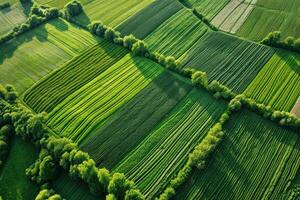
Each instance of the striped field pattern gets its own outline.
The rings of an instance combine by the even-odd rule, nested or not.
[[[258,101],[271,106],[278,110],[292,111],[291,110],[299,97],[300,97],[300,56],[297,54],[293,54],[288,52],[277,50],[276,52],[255,78],[245,91],[246,95],[251,97]]]
[[[197,171],[196,168],[191,175],[189,181],[180,188],[177,192],[176,199],[184,200],[185,199],[218,199],[222,200],[235,199],[287,199],[282,197],[291,181],[296,176],[300,163],[299,157],[300,153],[299,149],[300,145],[299,134],[279,127],[275,124],[269,121],[263,119],[255,114],[248,111],[243,111],[233,116],[224,128],[225,135],[223,140],[204,170]]]
[[[268,47],[236,38],[223,33],[215,32],[209,32],[188,52],[186,54],[182,62],[182,66],[188,68],[195,68],[206,72],[210,80],[217,80],[235,91],[239,93],[243,92],[259,72],[260,70],[267,62],[273,54],[274,50]]]
[[[133,57],[129,54],[122,59],[88,83],[68,97],[53,109],[49,114],[48,125],[55,131],[66,137],[71,138],[74,142],[79,142],[87,136],[90,132],[110,115],[137,94],[150,83],[152,79],[159,75],[164,69],[155,63],[144,58]]]
[[[148,199],[152,199],[167,185],[170,180],[178,171],[186,161],[187,156],[190,152],[206,134],[210,127],[214,124],[225,108],[225,104],[223,102],[215,100],[211,95],[201,90],[193,89],[187,97],[178,104],[165,120],[163,120],[147,138],[121,162],[115,170],[123,172],[131,179],[135,181],[139,189],[144,192]]]
[[[84,51],[83,53],[73,59],[57,70],[45,77],[26,92],[23,99],[27,104],[37,112],[41,112],[44,111],[49,112],[56,106],[60,103],[67,97],[103,72],[112,65],[121,59],[128,51],[122,48],[104,40],[99,43],[93,46]]]

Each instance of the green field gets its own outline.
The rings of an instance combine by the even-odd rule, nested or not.
[[[284,193],[290,182],[295,176],[300,165],[299,157],[300,153],[299,148],[300,143],[299,136],[296,132],[290,131],[279,127],[271,122],[262,119],[258,116],[248,111],[244,111],[235,115],[231,118],[230,122],[225,125],[225,137],[205,169],[201,171],[195,170],[190,177],[189,181],[177,191],[176,199],[227,199],[280,199]]]
[[[140,39],[143,39],[149,34],[153,31],[161,24],[177,12],[183,7],[178,1],[170,0],[165,0],[163,1],[155,1],[140,11],[133,15],[125,21],[118,26],[117,29],[119,31],[124,35],[127,35],[132,34],[136,37]]]
[[[300,1],[298,0],[287,1],[273,0],[258,0],[256,6],[245,22],[242,27],[238,30],[237,35],[241,36],[257,41],[261,40],[270,32],[280,30],[284,37],[290,36],[299,37],[300,35]]]
[[[127,52],[124,48],[121,48],[111,43],[103,40],[98,44],[91,47],[86,50],[81,54],[70,61],[44,78],[27,91],[24,96],[24,101],[36,111],[40,112],[44,111],[49,112],[66,98],[74,92],[92,80],[122,58]]]
[[[26,21],[27,15],[26,17],[26,12],[23,6],[20,3],[12,5],[10,8],[8,8],[0,10],[0,36],[1,36],[7,33],[13,29],[16,26]]]
[[[151,131],[165,118],[168,114],[185,96],[191,89],[191,85],[184,82],[168,72],[165,72],[153,80],[147,87],[137,94],[134,98],[124,105],[107,120],[105,124],[94,130],[92,135],[86,137],[84,141],[80,144],[81,148],[88,152],[99,165],[111,168],[113,167],[122,159],[144,139],[148,136]]]
[[[193,7],[197,9],[198,11],[202,13],[210,20],[211,20],[230,2],[230,0],[192,0],[184,0],[189,7]]]
[[[272,57],[266,64],[245,91],[245,94],[257,100],[258,101],[271,106],[276,109],[281,110],[290,111],[293,107],[297,100],[300,95],[300,56],[297,54],[293,54],[286,52],[277,50],[275,54]]]
[[[84,49],[96,43],[97,39],[87,32],[66,22],[66,21],[59,19],[58,20],[54,20],[48,23],[21,35],[17,38],[7,43],[0,46],[0,71],[0,83],[5,84],[13,84],[21,94],[23,92],[48,73],[81,52]]]
[[[201,90],[195,89],[190,92],[188,96],[177,105],[168,116],[167,118],[163,120],[147,138],[122,161],[120,162],[118,167],[115,168],[116,171],[124,172],[128,177],[136,182],[138,186],[149,199],[154,199],[155,195],[165,187],[172,177],[186,161],[187,155],[199,142],[206,134],[209,129],[219,117],[221,113],[225,110],[225,104],[221,101],[217,101],[209,94]]]
[[[182,66],[186,68],[195,68],[207,72],[208,76],[210,80],[217,80],[226,85],[230,88],[239,93],[243,92],[271,57],[275,51],[268,47],[260,45],[221,33],[212,32],[208,32],[200,41],[195,44],[195,46],[188,51],[183,59]]]
[[[39,187],[28,179],[25,174],[25,169],[29,167],[35,160],[38,156],[37,151],[32,144],[31,145],[28,141],[24,141],[20,138],[14,137],[11,142],[10,150],[8,156],[8,158],[2,168],[0,168],[0,196],[4,197],[5,200],[13,200],[20,199],[20,200],[24,199],[25,200],[34,199],[37,194],[39,190]]]
[[[163,68],[157,64],[143,58],[133,57],[129,54],[87,84],[82,87],[67,98],[54,108],[49,114],[48,125],[55,131],[77,142],[79,142],[87,136],[95,127],[100,125],[105,119],[107,117],[114,112],[143,89],[158,75],[163,72]]]
[[[167,20],[163,23],[155,30],[144,39],[149,44],[150,50],[168,55],[174,56],[178,58],[182,55],[189,49],[190,49],[192,45],[200,39],[209,28],[203,23],[189,11],[185,9],[181,9],[181,10]]]

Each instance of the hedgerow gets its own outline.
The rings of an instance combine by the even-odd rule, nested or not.
[[[15,38],[21,34],[33,29],[34,28],[52,19],[58,18],[60,15],[59,9],[55,8],[48,8],[44,9],[35,4],[32,8],[30,13],[31,13],[26,22],[15,27],[9,32],[0,38],[0,44],[2,44],[14,38]]]
[[[297,52],[299,53],[300,51],[300,36],[299,38],[295,38],[291,36],[289,36],[284,39],[282,39],[281,32],[279,31],[273,31],[275,32],[271,32],[260,42],[263,44],[279,48],[281,48]]]

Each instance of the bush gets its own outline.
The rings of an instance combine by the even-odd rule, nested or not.
[[[77,16],[83,12],[83,10],[82,6],[79,1],[74,0],[65,5],[64,9],[65,15],[66,18],[69,19],[73,17]]]
[[[119,32],[114,30],[115,29],[110,28],[106,28],[104,35],[105,39],[106,39],[113,42],[115,39],[120,37],[120,33]]]
[[[196,71],[192,74],[191,79],[192,83],[197,86],[204,87],[202,88],[207,88],[208,84],[208,80],[207,75],[205,72],[200,71]]]
[[[127,191],[125,196],[125,200],[145,200],[145,197],[141,194],[139,190],[133,189]]]
[[[126,36],[123,38],[123,46],[130,50],[131,50],[133,46],[137,41],[138,43],[138,39],[136,38],[131,34]]]
[[[50,189],[42,189],[38,194],[36,198],[34,199],[37,200],[63,200],[63,199],[60,195],[56,194],[55,194],[54,190]]]
[[[149,53],[148,47],[146,43],[143,41],[139,40],[139,41],[133,44],[132,51],[134,55],[138,55],[143,56],[147,53]]]
[[[126,179],[125,175],[121,173],[115,173],[112,177],[110,181],[108,186],[108,190],[109,194],[113,194],[117,199],[124,199],[127,190],[133,189],[132,188],[133,186],[133,182]]]

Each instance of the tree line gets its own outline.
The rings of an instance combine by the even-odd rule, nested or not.
[[[283,39],[282,40],[282,35],[280,31],[273,31],[275,32],[271,32],[260,42],[263,44],[279,48],[281,48],[293,51],[300,53],[300,37],[298,38],[294,38],[296,37],[289,36]]]
[[[105,168],[97,168],[96,164],[87,153],[79,149],[78,146],[69,139],[51,136],[50,137],[48,129],[43,125],[47,119],[46,113],[34,114],[19,103],[12,105],[4,102],[7,99],[1,99],[0,104],[1,111],[0,119],[2,123],[4,118],[9,122],[11,131],[18,136],[22,137],[24,140],[33,142],[40,150],[38,159],[30,166],[26,170],[26,174],[30,180],[40,185],[41,185],[41,190],[36,199],[50,198],[50,196],[54,196],[53,199],[59,198],[51,189],[45,190],[43,186],[47,185],[50,189],[51,182],[57,178],[57,174],[62,170],[66,170],[72,179],[81,180],[87,184],[91,193],[100,197],[106,196],[107,199],[143,200],[145,198],[142,193],[138,190],[134,183],[126,178],[124,174],[120,173],[113,173]]]

